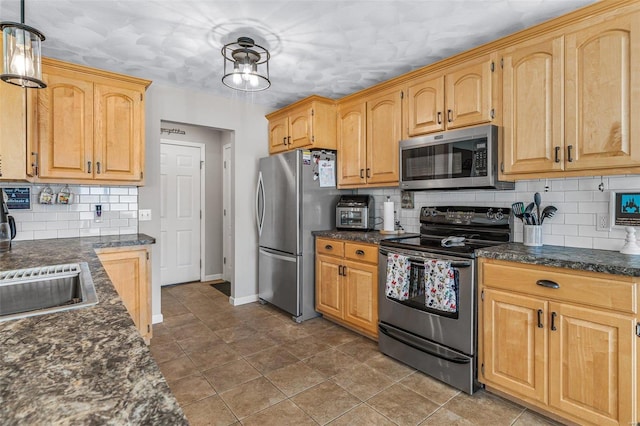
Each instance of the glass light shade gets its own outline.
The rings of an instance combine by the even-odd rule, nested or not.
[[[3,63],[2,74],[0,74],[0,79],[6,82],[23,87],[32,88],[45,88],[46,84],[42,81],[41,58],[41,42],[45,37],[37,30],[31,27],[21,24],[9,22],[0,23],[3,34]]]
[[[269,66],[268,62],[270,58],[269,52],[261,46],[255,44],[252,39],[245,37],[241,37],[235,42],[224,45],[221,52],[224,60],[224,73],[222,79],[223,84],[236,90],[252,92],[266,90],[271,84],[269,78]]]

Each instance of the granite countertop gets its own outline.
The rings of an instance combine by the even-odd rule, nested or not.
[[[501,245],[476,250],[476,255],[480,257],[519,262],[523,263],[565,268],[627,276],[640,277],[640,256],[625,255],[615,251],[591,249],[546,245],[539,247],[532,247],[519,243],[509,243]]]
[[[4,270],[78,262],[88,262],[100,303],[94,306],[56,313],[0,322],[0,423],[15,425],[52,424],[188,424],[181,409],[101,264],[93,249],[99,248],[154,244],[156,239],[142,234],[13,242],[11,251],[0,254],[0,270]]]
[[[420,234],[416,233],[392,234],[383,234],[378,231],[357,231],[337,230],[318,231],[312,231],[312,234],[317,237],[347,240],[367,243],[378,244],[383,240],[394,239],[402,239],[406,238],[419,237]]]

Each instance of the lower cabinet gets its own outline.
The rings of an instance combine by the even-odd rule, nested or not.
[[[148,345],[152,336],[151,317],[151,301],[149,247],[143,246],[124,247],[95,250],[104,268],[132,318],[137,328]]]
[[[480,259],[479,266],[480,299],[479,314],[479,346],[480,380],[490,390],[496,390],[548,413],[582,424],[612,425],[635,424],[634,400],[636,381],[634,356],[636,348],[636,284],[632,278],[484,259]]]
[[[378,249],[377,245],[322,238],[316,238],[316,310],[325,316],[347,327],[366,335],[377,339],[378,307],[377,293],[378,271]]]

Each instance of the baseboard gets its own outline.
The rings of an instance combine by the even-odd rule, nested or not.
[[[255,302],[259,301],[258,300],[258,296],[256,293],[255,295],[247,296],[239,298],[230,297],[229,300],[230,304],[234,306],[237,306]]]
[[[156,324],[164,322],[163,321],[163,316],[162,314],[152,315],[152,324]]]
[[[204,282],[208,281],[219,280],[223,278],[223,275],[221,274],[212,274],[210,275],[205,275],[203,281]]]

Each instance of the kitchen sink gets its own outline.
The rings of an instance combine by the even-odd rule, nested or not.
[[[64,264],[6,271],[0,271],[0,321],[29,317],[91,306],[98,303],[95,287],[86,261],[72,264]]]

